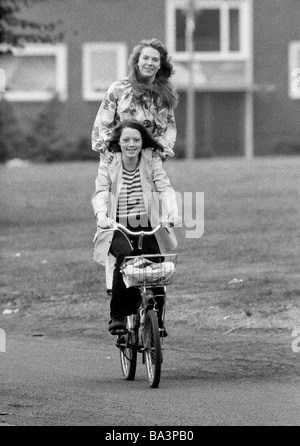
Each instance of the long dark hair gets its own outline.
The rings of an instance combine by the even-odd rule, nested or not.
[[[175,88],[169,81],[169,79],[174,72],[167,49],[158,39],[153,38],[149,40],[145,39],[139,42],[139,44],[134,47],[128,61],[129,73],[129,79],[132,86],[135,98],[139,101],[143,101],[143,96],[145,93],[152,94],[156,104],[162,103],[162,105],[169,109],[174,109],[178,102],[178,95]],[[149,84],[145,83],[139,73],[138,66],[139,57],[144,47],[152,47],[160,53],[161,67],[157,73],[153,84]]]
[[[133,120],[125,120],[115,127],[115,128],[108,143],[107,150],[111,152],[121,152],[120,145],[119,147],[119,142],[123,129],[128,128],[136,129],[140,132],[142,140],[142,149],[151,148],[156,151],[163,151],[163,147],[159,143],[153,139],[152,135],[149,132],[139,121]]]

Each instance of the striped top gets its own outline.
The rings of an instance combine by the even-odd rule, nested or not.
[[[120,219],[143,215],[146,215],[146,211],[143,199],[143,195],[141,183],[139,166],[133,171],[128,171],[123,166],[123,184],[121,188],[118,203],[117,214],[117,218]]]

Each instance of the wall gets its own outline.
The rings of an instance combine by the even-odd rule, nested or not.
[[[69,50],[69,100],[64,105],[64,111],[61,117],[61,127],[66,134],[78,137],[84,136],[89,138],[99,103],[82,101],[82,59],[81,46],[84,41],[127,41],[129,54],[137,42],[143,38],[157,37],[164,42],[165,36],[165,13],[164,0],[50,0],[27,10],[26,15],[31,18],[43,18],[47,21],[63,19],[66,32],[65,42]],[[277,144],[288,139],[300,141],[300,128],[299,124],[300,108],[300,100],[293,100],[288,97],[288,43],[292,40],[300,40],[300,0],[253,0],[254,16],[253,20],[254,34],[254,82],[255,86],[254,99],[254,153],[262,155],[273,153]],[[31,119],[44,104],[26,103],[13,105],[18,106],[18,115],[25,127],[27,119]],[[176,113],[179,136],[179,144],[184,145],[185,123],[185,96],[181,93],[179,107]],[[233,145],[241,136],[243,128],[234,129],[234,135],[227,135],[228,154],[241,154],[242,148]],[[232,101],[238,103],[236,109],[228,105],[233,117],[241,108],[244,99],[240,96],[234,99],[233,94]],[[213,98],[213,109],[219,112],[218,100],[223,98]],[[196,108],[199,113],[204,113],[200,98]],[[206,140],[202,144],[205,150],[210,141]],[[218,130],[224,134],[225,122]],[[202,134],[196,136],[200,142]],[[198,130],[203,126],[208,124],[202,123]],[[218,147],[215,154],[219,155]],[[221,124],[223,117],[219,117]],[[225,105],[222,99],[221,106]]]
[[[300,0],[254,0],[254,82],[257,89],[254,95],[254,120],[255,154],[265,155],[273,152],[277,144],[288,139],[300,142],[300,128],[299,124],[300,108],[300,100],[293,100],[288,97],[288,43],[293,40],[300,40]]]
[[[163,42],[165,37],[164,24],[164,1],[134,0],[50,0],[24,11],[24,16],[29,18],[43,20],[47,22],[60,19],[64,21],[63,27],[66,31],[64,43],[68,45],[69,80],[69,99],[64,105],[64,111],[61,117],[61,125],[65,133],[70,135],[90,137],[92,127],[99,105],[98,101],[82,101],[82,56],[81,47],[84,42],[103,41],[125,41],[128,45],[128,56],[135,44],[144,38],[158,37]],[[24,127],[28,126],[25,119],[31,120],[44,105],[40,103],[14,103]]]
[[[195,103],[196,128],[195,143],[195,157],[209,157],[240,156],[244,154],[244,93],[234,92],[197,92]],[[181,156],[185,149],[186,107],[186,94],[180,91],[180,101],[175,114],[177,126],[178,134],[175,152]]]

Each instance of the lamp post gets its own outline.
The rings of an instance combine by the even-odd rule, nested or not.
[[[186,108],[186,141],[187,159],[195,159],[195,98],[194,75],[194,43],[193,41],[195,25],[195,21],[194,0],[187,0],[186,15],[186,24],[185,37],[186,51],[188,55],[188,77]]]

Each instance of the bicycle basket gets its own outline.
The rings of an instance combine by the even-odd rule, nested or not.
[[[176,271],[177,259],[177,254],[156,254],[154,255],[126,256],[122,264],[120,269],[123,276],[124,283],[127,288],[134,286],[136,287],[145,286],[157,286],[168,285],[172,283],[172,279]]]

